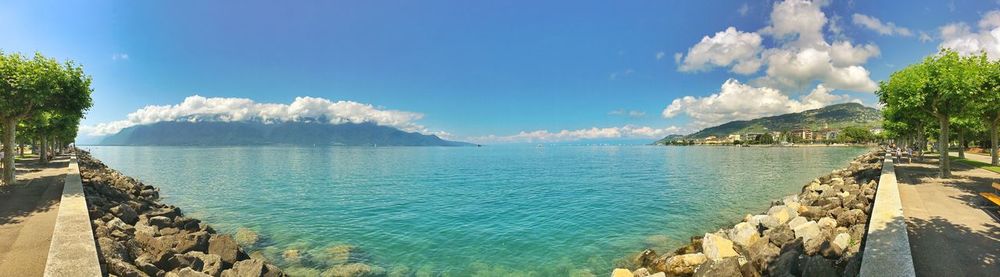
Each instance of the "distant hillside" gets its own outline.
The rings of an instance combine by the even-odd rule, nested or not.
[[[841,128],[849,126],[857,126],[872,127],[881,125],[881,113],[876,109],[856,103],[834,104],[823,108],[750,120],[733,121],[720,125],[704,129],[692,134],[681,136],[669,136],[656,142],[656,144],[682,139],[700,139],[710,136],[723,137],[732,134],[741,134],[751,132],[780,131],[787,131],[799,128],[806,128],[817,130],[829,126],[829,128]]]
[[[356,146],[467,146],[472,144],[444,140],[436,136],[404,131],[394,128],[368,123],[357,124],[351,123],[335,124],[312,122],[291,122],[266,124],[258,122],[159,122],[153,124],[132,126],[102,140],[99,145],[167,145],[171,146],[182,145],[226,146],[233,145],[310,145],[322,146],[329,145]]]

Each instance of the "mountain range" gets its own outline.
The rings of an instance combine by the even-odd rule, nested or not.
[[[333,124],[322,122],[290,122],[268,123],[253,121],[234,122],[204,121],[193,122],[187,121],[166,121],[143,125],[138,125],[126,128],[117,133],[104,138],[97,144],[102,145],[133,145],[152,146],[156,145],[173,146],[225,146],[248,145],[291,145],[316,146],[471,146],[475,144],[445,140],[436,136],[404,131],[391,127],[378,125],[373,123],[347,123]]]
[[[844,103],[827,106],[822,108],[793,113],[747,120],[733,121],[716,126],[703,129],[697,132],[687,135],[669,135],[653,144],[664,144],[671,141],[694,139],[703,139],[710,136],[723,137],[733,134],[754,133],[760,133],[774,131],[789,131],[793,129],[804,128],[815,130],[827,128],[839,129],[848,126],[871,127],[880,126],[882,120],[880,110],[857,103]]]

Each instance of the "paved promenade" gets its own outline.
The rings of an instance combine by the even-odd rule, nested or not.
[[[0,187],[0,276],[41,276],[44,271],[53,230],[56,220],[65,177],[68,170],[68,159],[62,156],[46,166],[38,166],[31,161],[18,165],[18,184]]]
[[[954,162],[952,164],[954,178],[945,180],[937,178],[937,157],[929,156],[922,162],[896,164],[899,187],[915,269],[918,276],[1000,276],[1000,223],[988,213],[979,207],[982,202],[978,192],[991,190],[990,186],[991,182],[1000,182],[1000,174]],[[966,154],[970,158],[976,158],[974,154]],[[987,163],[990,158],[985,157]]]

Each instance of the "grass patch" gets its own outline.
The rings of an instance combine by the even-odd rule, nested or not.
[[[992,165],[989,163],[987,163],[976,161],[966,159],[956,158],[952,157],[952,161],[956,161],[962,163],[979,168],[988,170],[993,172],[1000,173],[1000,166],[996,166]]]

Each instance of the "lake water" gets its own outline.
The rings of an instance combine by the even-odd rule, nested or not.
[[[244,227],[259,233],[262,241],[250,251],[259,251],[276,263],[297,273],[315,273],[325,269],[324,254],[330,247],[350,245],[360,250],[356,258],[390,271],[410,275],[532,275],[536,276],[607,275],[617,260],[650,246],[661,251],[682,245],[690,236],[709,232],[742,219],[742,215],[764,211],[772,200],[800,191],[802,184],[843,166],[867,149],[839,147],[773,148],[617,146],[368,147],[113,147],[83,146],[110,166],[160,189],[165,202],[181,207],[189,215],[205,220],[224,233]],[[306,259],[295,262],[286,261],[281,254],[288,249],[299,249]]]

